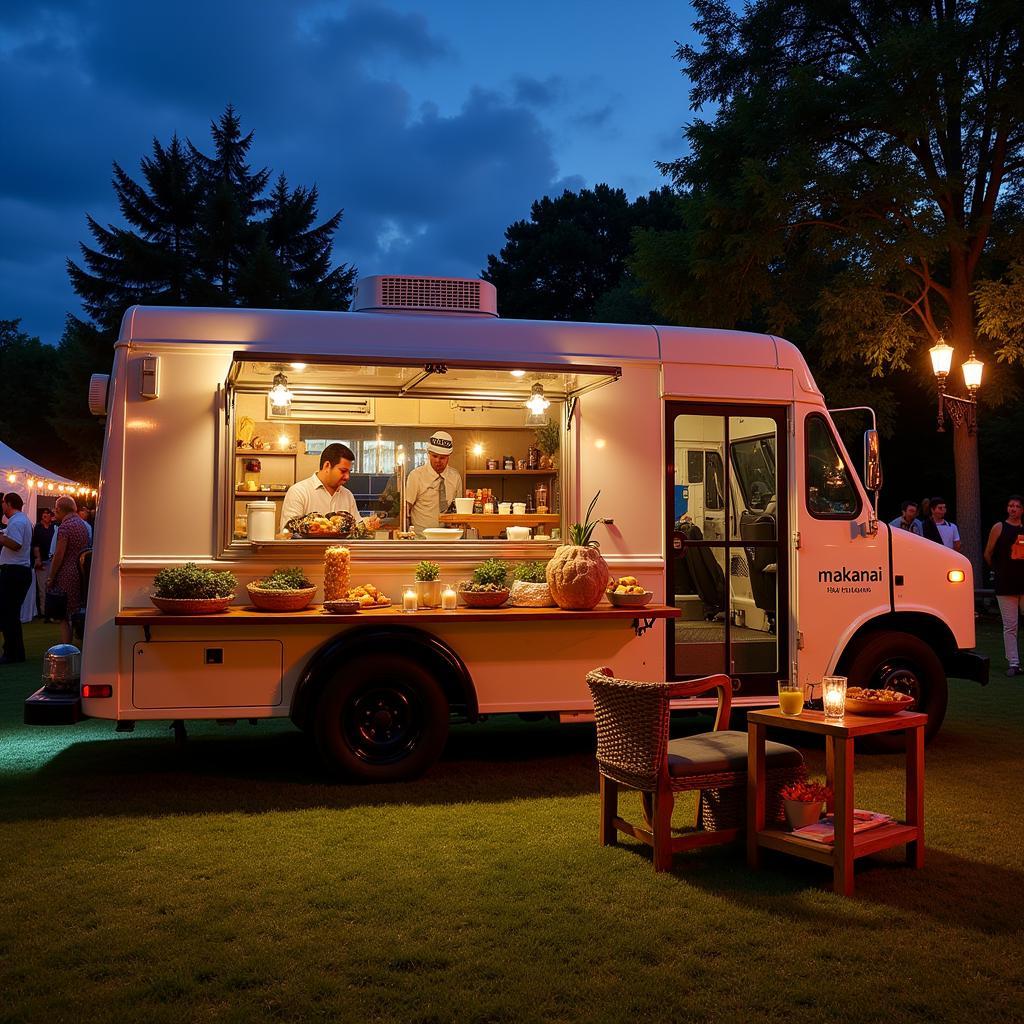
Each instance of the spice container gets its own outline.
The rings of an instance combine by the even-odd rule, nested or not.
[[[250,541],[265,542],[274,540],[276,515],[275,502],[268,500],[258,500],[246,503],[247,517],[247,536]]]
[[[516,462],[514,457],[510,455],[505,455],[503,458],[503,469],[507,471],[516,469]]]
[[[538,483],[535,489],[535,496],[536,510],[537,514],[548,514],[548,488],[546,484],[542,483]]]

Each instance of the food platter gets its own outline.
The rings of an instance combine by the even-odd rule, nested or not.
[[[887,715],[910,709],[915,704],[915,699],[911,696],[894,691],[882,690],[868,690],[864,688],[854,687],[853,691],[857,694],[868,692],[887,695],[886,698],[866,698],[862,696],[852,696],[848,689],[845,701],[845,710],[856,714],[879,715]]]
[[[369,535],[369,530],[362,521],[358,521],[348,511],[337,511],[326,513],[312,513],[291,519],[283,527],[297,537],[304,539],[344,539],[348,540],[363,539]]]

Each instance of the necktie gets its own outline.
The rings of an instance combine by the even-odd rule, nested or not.
[[[445,483],[443,476],[439,476],[439,487],[438,491],[439,495],[439,513],[442,514],[446,513],[448,505]]]

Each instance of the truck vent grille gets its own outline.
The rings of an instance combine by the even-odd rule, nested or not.
[[[480,285],[478,281],[466,280],[403,277],[385,277],[382,281],[382,301],[385,306],[448,309],[480,309]]]

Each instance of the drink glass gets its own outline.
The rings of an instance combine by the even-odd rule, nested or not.
[[[841,676],[825,676],[822,680],[823,702],[824,717],[826,721],[841,722],[844,718],[847,677]]]
[[[779,706],[782,714],[786,716],[795,717],[801,714],[804,701],[803,690],[798,684],[785,680],[779,680],[778,685]]]

